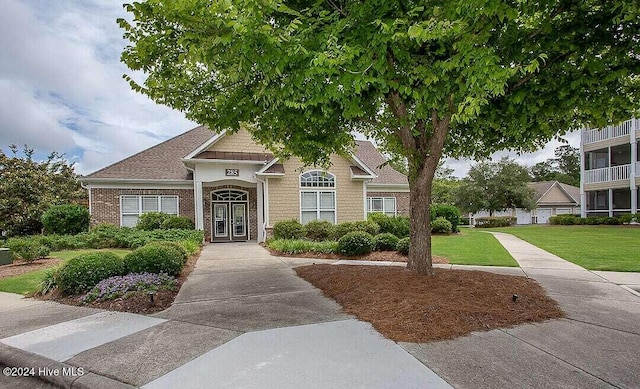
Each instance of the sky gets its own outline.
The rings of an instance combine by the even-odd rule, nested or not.
[[[133,91],[121,75],[128,74],[140,81],[145,75],[130,71],[119,59],[123,49],[127,44],[115,20],[120,17],[129,18],[119,0],[2,0],[0,4],[0,147],[7,153],[9,144],[26,145],[36,150],[36,157],[44,157],[54,150],[65,154],[65,159],[74,162],[78,174],[87,174],[188,130],[198,125],[186,119],[182,113],[155,103],[143,95]],[[554,140],[543,149],[531,154],[497,153],[494,158],[507,155],[528,166],[553,157],[553,151],[560,143]],[[460,178],[466,174],[472,162],[467,160],[447,160],[448,164]],[[566,135],[569,144],[577,147],[579,143],[578,133]]]

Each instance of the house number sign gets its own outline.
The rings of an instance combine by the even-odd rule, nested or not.
[[[239,169],[226,169],[225,172],[225,176],[239,176]]]

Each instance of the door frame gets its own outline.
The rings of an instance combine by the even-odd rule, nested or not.
[[[211,230],[210,243],[219,243],[245,241],[250,241],[249,201],[249,195],[248,191],[232,188],[223,188],[212,191],[209,198],[210,204],[210,226]],[[226,204],[227,220],[227,236],[224,238],[216,238],[215,233],[215,216],[214,212],[216,204]],[[239,239],[234,239],[233,222],[233,204],[243,204],[245,210],[244,215],[245,235]],[[214,192],[230,191],[243,192],[246,196],[246,200],[237,200],[233,199],[225,200],[213,200]]]

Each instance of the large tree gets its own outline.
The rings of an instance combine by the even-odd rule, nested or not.
[[[443,0],[423,1],[401,0],[340,0],[292,1],[278,0],[150,0],[125,6],[134,20],[118,20],[130,42],[121,59],[132,69],[147,73],[143,83],[126,76],[132,87],[161,103],[186,112],[186,116],[215,130],[235,130],[245,123],[254,137],[282,156],[296,155],[309,164],[326,164],[331,152],[348,152],[353,143],[351,131],[360,130],[386,146],[389,152],[403,154],[408,160],[411,212],[411,247],[407,265],[422,274],[432,273],[429,207],[434,172],[443,153],[453,156],[481,156],[503,148],[531,150],[566,131],[587,124],[600,125],[628,117],[637,104],[630,96],[637,90],[639,69],[640,10],[635,0],[531,1]]]
[[[496,163],[487,161],[478,163],[471,168],[468,174],[462,181],[457,191],[457,205],[466,212],[476,213],[483,210],[489,212],[491,217],[497,211],[519,208],[531,209],[535,206],[534,191],[526,185],[531,180],[527,168],[506,157]]]
[[[7,155],[0,148],[0,230],[9,235],[23,235],[40,233],[42,229],[41,217],[46,210],[53,205],[63,204],[81,201],[86,199],[86,191],[82,189],[74,171],[73,164],[65,160],[62,155],[56,152],[51,153],[45,160],[39,161],[33,158],[34,150],[25,146],[23,152],[19,153],[15,144],[8,147],[12,155]]]
[[[534,181],[556,181],[575,186],[580,186],[580,158],[579,149],[573,147],[569,145],[561,145],[554,150],[555,157],[533,165],[530,170],[532,177]]]

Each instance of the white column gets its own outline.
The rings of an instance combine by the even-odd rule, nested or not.
[[[203,197],[203,185],[201,181],[195,181],[194,191],[195,211],[195,223],[196,229],[200,230],[204,230],[204,220]]]
[[[632,128],[630,132],[630,144],[631,148],[630,167],[630,180],[629,182],[631,194],[631,213],[636,213],[638,208],[637,200],[637,196],[636,175],[640,172],[636,171],[637,151],[636,131],[638,130],[638,121],[634,118],[632,121]]]
[[[580,197],[581,217],[584,218],[586,217],[586,197],[584,189],[585,177],[585,160],[586,162],[584,147],[583,143],[584,135],[586,130],[584,127],[581,131],[580,142]]]
[[[263,187],[264,183],[261,179],[257,179],[257,237],[257,242],[262,242],[265,240],[264,231],[264,198],[263,200],[264,192]]]
[[[609,190],[608,188],[608,192],[609,214],[608,212],[609,217],[613,217],[613,190],[611,187]]]

